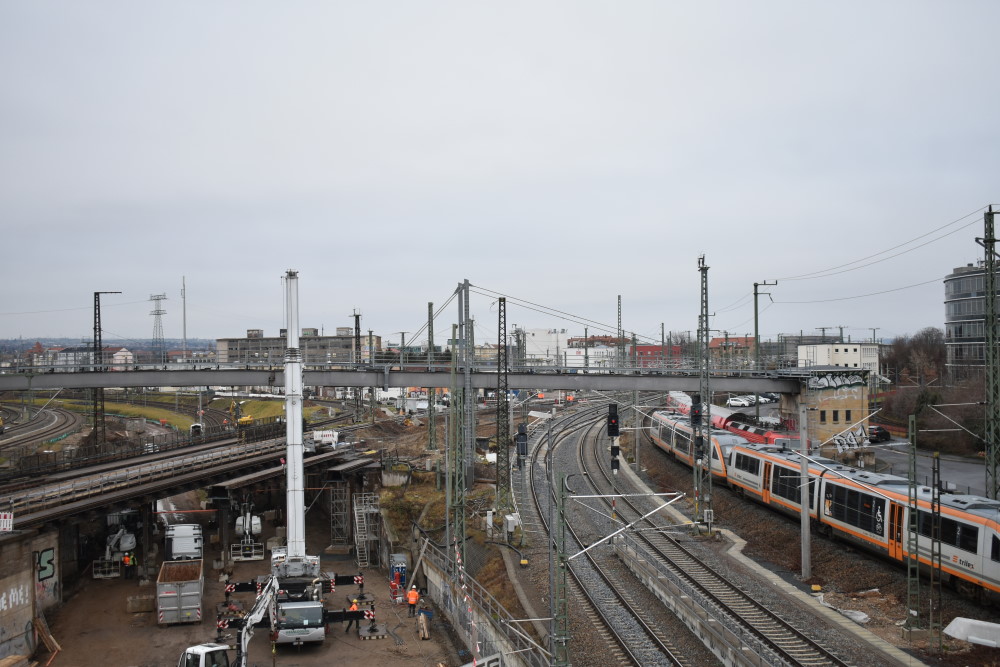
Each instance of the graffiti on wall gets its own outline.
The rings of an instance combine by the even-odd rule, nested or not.
[[[45,547],[37,552],[35,567],[36,576],[34,584],[36,601],[39,607],[44,609],[59,602],[59,579],[57,575],[57,561],[55,547]]]
[[[863,426],[860,425],[853,429],[839,434],[834,437],[833,441],[836,445],[838,453],[842,453],[847,450],[854,449],[865,446],[869,444],[868,436]]]
[[[808,379],[808,388],[813,390],[826,389],[832,389],[846,387],[865,386],[866,382],[860,373],[841,373],[829,372],[821,375],[813,376]]]

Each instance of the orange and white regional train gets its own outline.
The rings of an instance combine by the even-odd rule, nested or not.
[[[809,457],[809,512],[813,529],[901,563],[908,559],[909,485],[907,478],[850,467],[828,458]],[[939,492],[940,520],[939,533],[942,579],[972,598],[1000,597],[1000,501],[978,496]],[[801,455],[779,444],[753,443],[728,431],[712,430],[712,480],[729,485],[737,493],[776,510],[797,517],[801,514]],[[693,464],[692,428],[688,417],[674,412],[660,411],[652,413],[650,435],[657,447],[689,465]],[[923,570],[930,568],[932,539],[932,488],[917,486],[917,554]]]

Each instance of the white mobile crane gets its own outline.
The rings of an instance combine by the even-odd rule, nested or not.
[[[230,661],[228,652],[231,647],[225,644],[207,643],[187,648],[178,663],[178,667],[246,667],[248,659],[248,651],[249,643],[254,633],[255,625],[264,619],[266,613],[270,617],[272,635],[276,629],[276,614],[275,607],[278,590],[278,583],[275,577],[269,576],[248,613],[237,621],[239,625],[235,659]]]
[[[187,648],[177,667],[245,667],[246,662],[247,631],[252,636],[252,625],[263,618],[263,612],[257,608],[271,609],[272,634],[276,642],[300,644],[304,641],[323,641],[325,636],[324,607],[320,599],[322,583],[319,557],[305,554],[305,514],[303,420],[303,368],[299,339],[297,271],[288,270],[285,277],[286,287],[287,344],[284,365],[286,415],[286,547],[272,549],[271,574],[247,618],[256,615],[256,621],[245,621],[240,633],[242,650],[238,650],[236,662],[229,664],[224,645],[208,644]],[[310,626],[305,635],[302,626],[289,627],[289,623],[279,621],[278,616],[319,619],[319,627],[311,619],[305,623]],[[291,602],[295,613],[285,613],[277,599],[279,588]],[[252,525],[242,524],[245,534],[252,534]]]

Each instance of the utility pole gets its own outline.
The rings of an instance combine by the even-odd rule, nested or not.
[[[428,398],[428,419],[429,425],[427,450],[432,451],[437,450],[436,437],[435,411],[436,393],[436,388],[429,386],[426,390]],[[435,354],[434,349],[433,308],[433,302],[428,302],[428,350],[427,355],[428,371],[433,371],[434,358]]]
[[[500,297],[498,304],[498,346],[497,369],[498,382],[497,388],[496,423],[497,424],[496,437],[497,456],[496,461],[496,476],[497,509],[501,519],[513,509],[511,496],[510,457],[510,419],[506,322],[506,306],[505,297]]]
[[[807,457],[809,453],[808,438],[808,408],[800,397],[799,418],[799,429],[801,453],[800,458],[800,473],[801,477],[800,488],[801,550],[802,572],[801,576],[803,583],[811,578],[811,555],[809,503],[810,492]]]
[[[589,331],[587,327],[585,327],[584,344],[584,368],[586,373],[589,368]]]
[[[871,328],[872,334],[872,344],[877,343],[876,335],[876,331],[880,329],[880,328],[873,327]]]
[[[640,416],[638,406],[638,390],[634,389],[632,394],[633,438],[634,465],[637,473],[641,471],[639,455],[640,439]],[[638,368],[637,338],[635,332],[632,332],[631,342],[632,346],[632,359],[633,367]]]
[[[761,372],[760,353],[759,313],[758,302],[758,297],[761,292],[757,289],[761,286],[776,286],[778,281],[769,282],[765,280],[763,283],[754,282],[754,354],[755,372]],[[759,421],[760,416],[759,399],[759,393],[755,391],[755,418]],[[770,292],[762,292],[770,296]]]
[[[361,314],[355,310],[351,312],[354,320],[354,348],[352,361],[356,371],[360,368],[362,362],[361,345],[361,326],[360,328]],[[362,398],[362,389],[358,387],[353,388],[354,408],[355,420],[361,412]]]
[[[695,442],[694,488],[695,522],[702,521],[710,524],[714,518],[711,508],[712,496],[711,447],[711,418],[710,414],[711,396],[709,377],[709,348],[708,267],[705,263],[705,255],[698,258],[698,269],[700,273],[700,309],[698,337],[699,367],[700,374],[699,395],[692,402],[692,424],[694,428]],[[694,418],[696,408],[700,417],[695,425]]]
[[[117,291],[112,292],[108,291],[102,292],[94,292],[94,329],[92,345],[92,370],[98,372],[104,367],[100,298],[100,294],[121,294]],[[94,387],[93,392],[93,432],[95,445],[103,445],[106,439],[105,398],[103,387]]]
[[[984,238],[975,240],[984,248],[985,310],[984,314],[985,344],[985,395],[986,483],[987,498],[996,499],[1000,498],[1000,481],[998,477],[1000,465],[1000,355],[997,351],[998,340],[996,302],[997,295],[996,274],[996,243],[994,223],[994,213],[991,205],[984,216]]]
[[[376,388],[373,386],[369,388],[370,419],[372,424],[375,424],[376,420],[376,406],[377,402],[376,397]],[[369,359],[374,367],[376,357],[374,343],[373,330],[368,330],[368,339]]]
[[[182,329],[183,345],[182,360],[186,363],[188,356],[188,349],[186,331],[186,284],[185,277],[182,275],[182,287],[181,291],[182,303]]]
[[[405,362],[405,335],[410,332],[406,331],[399,331],[400,336],[401,338],[399,354],[399,359],[400,371],[404,370],[403,366]]]
[[[625,364],[625,332],[622,331],[622,295],[618,294],[618,339],[615,343],[615,348],[618,354],[617,365],[620,370]]]

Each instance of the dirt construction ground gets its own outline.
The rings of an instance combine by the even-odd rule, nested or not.
[[[158,625],[155,612],[129,613],[126,606],[128,596],[155,596],[155,582],[141,583],[135,579],[87,579],[63,606],[48,616],[53,636],[63,649],[53,657],[42,646],[34,658],[44,665],[51,658],[52,667],[174,667],[186,647],[215,640],[215,606],[224,600],[224,585],[219,580],[220,571],[210,569],[220,552],[210,544],[204,598],[202,623],[165,626]],[[472,659],[461,654],[449,637],[450,629],[439,610],[432,608],[431,639],[420,640],[415,619],[407,617],[407,605],[393,604],[390,598],[387,572],[372,568],[364,571],[366,600],[374,600],[377,623],[385,624],[387,632],[383,639],[362,640],[355,629],[345,633],[342,624],[331,624],[326,641],[320,645],[300,647],[280,646],[273,655],[267,629],[257,629],[251,644],[248,664],[260,666],[302,667],[333,664],[350,666],[355,665],[458,666]],[[307,553],[321,555],[322,570],[355,575],[358,570],[354,560],[323,554],[324,548],[329,542],[329,527],[308,525],[307,530]],[[268,561],[235,563],[233,580],[248,581],[268,572]],[[341,587],[328,598],[328,608],[341,608],[350,605],[349,598],[358,596],[358,586]],[[255,596],[248,593],[233,596],[249,605]],[[231,636],[223,642],[232,644],[237,640]]]

